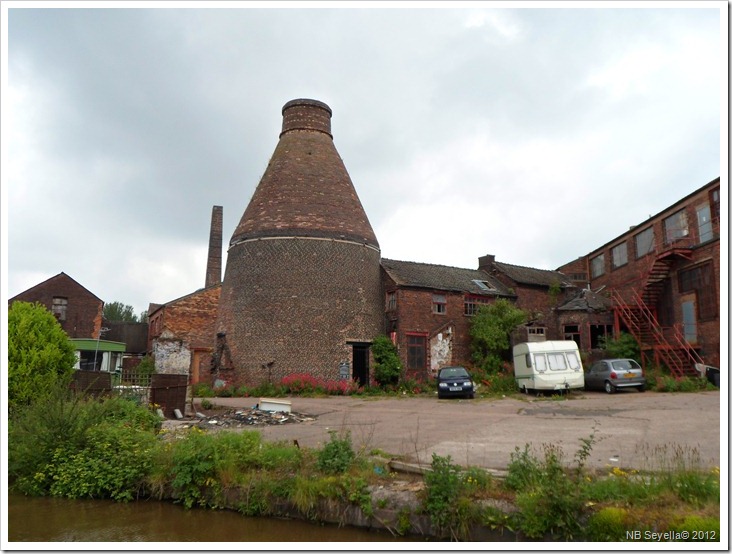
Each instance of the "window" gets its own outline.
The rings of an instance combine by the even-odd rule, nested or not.
[[[397,306],[397,297],[396,292],[389,292],[388,294],[387,292],[386,303],[386,311],[395,311]]]
[[[548,353],[547,356],[548,361],[550,370],[563,370],[567,369],[566,361],[564,353]]]
[[[490,301],[488,298],[479,296],[470,295],[466,295],[464,299],[464,316],[471,316],[475,315],[478,311],[479,307],[484,304],[488,304]]]
[[[580,336],[579,325],[572,324],[568,324],[563,326],[564,340],[569,340],[573,341],[579,345],[580,345]]]
[[[699,243],[703,243],[713,239],[714,237],[713,228],[711,218],[711,211],[709,205],[706,203],[697,207],[696,211],[699,237]]]
[[[607,336],[612,337],[613,333],[613,324],[600,324],[598,325],[590,325],[590,348],[593,349],[601,348],[605,337]]]
[[[685,211],[682,210],[663,220],[664,230],[664,236],[665,244],[669,245],[685,237],[689,234],[687,219]]]
[[[435,314],[442,314],[442,315],[446,314],[446,299],[445,295],[433,294],[432,297],[432,312]]]
[[[696,292],[696,297],[699,320],[707,320],[714,319],[718,314],[716,299],[716,286],[714,280],[714,272],[712,263],[709,262],[685,271],[680,271],[678,275],[679,283],[679,292],[683,293]]]
[[[407,334],[407,365],[409,370],[424,370],[426,367],[426,336],[414,334]]]
[[[711,201],[712,209],[712,215],[715,219],[719,219],[720,215],[720,191],[718,187],[710,192]]]
[[[53,297],[52,304],[52,312],[56,317],[60,321],[66,321],[66,315],[68,302],[67,298],[61,297]]]
[[[547,367],[546,356],[543,354],[534,354],[534,366],[536,370],[541,372],[546,371]]]
[[[636,251],[636,258],[642,257],[651,252],[655,249],[655,239],[653,229],[652,227],[644,230],[634,236]]]
[[[539,341],[544,340],[545,336],[546,328],[542,327],[527,327],[528,337],[529,341]]]
[[[591,260],[591,272],[592,278],[599,277],[605,273],[605,263],[604,254],[600,254]]]
[[[627,264],[628,260],[627,253],[627,244],[628,243],[624,242],[611,249],[612,257],[612,265],[613,269],[616,269]]]
[[[587,281],[588,277],[587,278],[587,273],[570,273],[566,276],[572,281]]]
[[[471,281],[478,286],[480,288],[485,291],[494,292],[496,292],[496,289],[491,284],[486,281],[476,279]]]
[[[567,352],[566,354],[568,363],[570,368],[574,370],[580,370],[581,364],[577,356],[576,352]]]

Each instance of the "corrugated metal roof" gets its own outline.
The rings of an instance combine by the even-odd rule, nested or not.
[[[440,265],[384,259],[382,258],[381,263],[382,267],[397,285],[460,292],[486,296],[513,296],[506,286],[495,278],[480,270],[466,269]]]
[[[532,285],[550,286],[558,282],[563,287],[573,287],[575,286],[569,278],[562,273],[557,271],[539,269],[497,262],[493,262],[493,266],[499,271],[517,283]]]

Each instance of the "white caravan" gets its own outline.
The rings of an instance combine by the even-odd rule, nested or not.
[[[573,341],[543,341],[522,343],[515,345],[513,349],[515,379],[520,390],[524,392],[535,391],[563,391],[573,389],[579,389],[584,387],[584,373],[579,351],[577,344]]]

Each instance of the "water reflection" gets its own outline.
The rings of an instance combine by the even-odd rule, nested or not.
[[[405,541],[409,539],[393,536],[387,532],[373,532],[357,528],[341,528],[331,525],[322,526],[301,521],[270,518],[250,518],[228,510],[187,510],[180,506],[165,502],[143,501],[124,504],[108,501],[37,498],[11,495],[8,500],[8,539],[12,542],[32,541],[37,542],[275,542],[359,542]]]

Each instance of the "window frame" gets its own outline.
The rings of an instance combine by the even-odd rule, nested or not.
[[[436,315],[446,315],[447,302],[447,298],[445,294],[440,294],[432,293],[432,313]]]
[[[655,235],[653,227],[649,227],[637,233],[633,236],[636,253],[636,260],[655,251]],[[650,236],[650,240],[647,246],[645,244],[641,245],[646,249],[640,249],[641,244],[640,240],[642,236],[644,240],[645,237]]]
[[[412,371],[423,371],[427,369],[427,333],[410,332],[406,332],[407,352],[407,370]],[[416,353],[415,349],[420,349]]]
[[[625,241],[611,248],[611,264],[613,271],[628,264],[628,254],[627,241]]]
[[[597,278],[605,274],[605,253],[603,252],[590,260],[590,266],[591,278]]]

